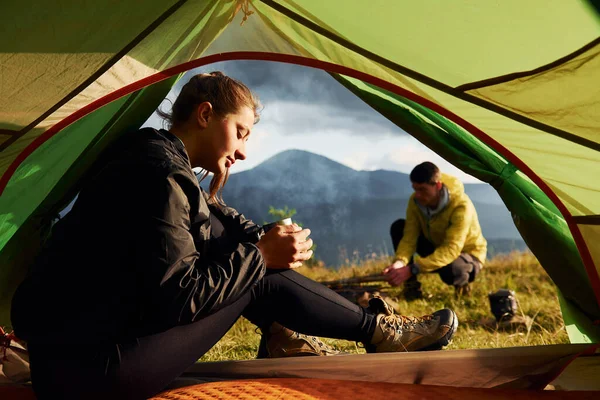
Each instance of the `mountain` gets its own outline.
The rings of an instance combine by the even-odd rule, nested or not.
[[[393,251],[388,229],[395,219],[404,218],[407,202],[412,192],[408,174],[385,170],[369,171],[357,171],[322,156],[305,151],[287,150],[274,156],[252,169],[231,175],[223,191],[223,197],[226,203],[258,223],[270,222],[273,218],[267,214],[270,206],[282,209],[285,205],[298,211],[293,219],[312,230],[311,236],[317,245],[316,256],[329,265],[339,265],[348,260],[384,253],[390,255]],[[490,248],[496,252],[508,251],[514,248],[523,248],[524,244],[512,222],[510,214],[493,188],[484,184],[467,184],[464,189],[475,205],[484,234],[490,243]],[[205,190],[208,184],[207,180],[201,183]],[[500,239],[494,247],[495,239]]]

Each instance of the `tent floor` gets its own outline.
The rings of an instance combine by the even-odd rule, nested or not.
[[[506,389],[493,389],[404,384],[319,379],[271,378],[269,379],[255,379],[212,382],[165,391],[152,399],[154,400],[213,399],[218,398],[251,399],[276,399],[280,400],[295,399],[309,400],[316,399],[334,400],[345,399],[400,398],[404,400],[423,399],[467,400],[472,399],[503,399],[520,400],[543,399],[575,399],[579,400],[600,398],[600,391],[541,391]]]
[[[401,398],[405,400],[439,398],[446,400],[495,399],[527,400],[538,399],[550,400],[557,399],[589,400],[600,398],[600,391],[536,391],[528,390],[471,388],[424,385],[332,380],[324,379],[271,378],[269,379],[253,379],[212,382],[168,390],[152,398],[152,400],[200,400],[220,398],[246,399],[311,400],[315,399],[334,400],[350,398],[360,399],[383,398]],[[18,399],[23,400],[35,400],[35,396],[30,387],[14,385],[0,385],[0,398],[4,400]]]
[[[515,348],[442,351],[425,354],[411,353],[397,353],[316,357],[305,357],[200,363],[195,364],[154,399],[267,398],[327,399],[384,397],[408,399],[440,397],[444,399],[506,398],[510,396],[514,400],[535,398],[544,399],[600,399],[600,352],[589,354],[597,345],[552,345]],[[36,400],[30,385],[0,385],[0,399]],[[543,388],[549,381],[556,390],[524,390],[528,388]],[[321,379],[325,376],[332,379]]]
[[[423,353],[385,353],[344,355],[325,357],[293,357],[272,359],[242,360],[197,363],[191,366],[179,379],[189,381],[180,383],[187,385],[217,381],[247,379],[290,378],[329,379],[349,381],[379,382],[460,387],[518,389],[543,389],[549,382],[558,390],[600,390],[600,353],[585,355],[596,347],[588,344],[555,345],[503,348],[435,351]]]

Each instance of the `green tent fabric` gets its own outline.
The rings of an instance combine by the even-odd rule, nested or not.
[[[194,67],[222,60],[249,59],[289,62],[328,70],[363,100],[451,162],[495,187],[516,219],[514,223],[558,287],[572,342],[600,341],[600,162],[600,102],[600,18],[587,1],[546,0],[489,2],[456,1],[452,2],[406,1],[385,2],[294,0],[198,0],[129,2],[61,2],[60,8],[53,2],[24,0],[3,2],[0,50],[0,200],[0,324],[7,325],[11,295],[36,253],[54,215],[72,197],[87,169],[111,140],[140,125],[150,115],[180,73]]]
[[[468,173],[491,185],[497,190],[507,207],[511,210],[515,224],[530,249],[534,252],[554,282],[565,282],[560,286],[563,313],[569,321],[586,314],[587,310],[593,310],[593,315],[586,315],[588,319],[596,320],[600,314],[591,285],[582,285],[586,280],[586,272],[567,225],[556,207],[543,192],[511,163],[473,136],[442,116],[412,101],[368,84],[346,77],[336,76],[337,80],[383,115],[414,136],[430,148]],[[588,342],[597,335],[595,327],[584,323],[585,318],[569,328],[571,340],[582,342]],[[580,279],[573,279],[573,274],[577,274]],[[542,237],[538,232],[546,232]],[[571,266],[568,270],[565,265]]]

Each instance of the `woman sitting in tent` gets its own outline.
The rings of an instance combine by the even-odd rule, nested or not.
[[[246,158],[246,142],[258,117],[258,101],[246,86],[218,72],[194,76],[183,88],[168,116],[170,130],[143,129],[119,141],[98,161],[70,213],[54,226],[53,231],[29,277],[19,288],[13,300],[12,318],[15,331],[29,346],[33,386],[40,398],[144,398],[157,394],[213,346],[242,315],[268,334],[274,322],[305,334],[363,342],[368,352],[407,351],[441,348],[449,342],[458,324],[455,313],[447,309],[419,318],[394,315],[381,299],[373,299],[368,310],[349,302],[327,288],[293,271],[312,256],[310,232],[295,225],[274,227],[265,234],[263,229],[222,204],[219,193],[234,162]],[[199,167],[214,174],[208,194],[202,191],[191,167]]]

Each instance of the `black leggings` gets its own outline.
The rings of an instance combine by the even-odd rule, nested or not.
[[[190,324],[175,327],[160,333],[109,346],[101,349],[91,345],[69,349],[68,346],[42,346],[29,343],[33,386],[39,399],[94,399],[108,396],[112,399],[142,399],[155,395],[181,374],[216,343],[242,315],[258,326],[266,328],[276,321],[291,329],[307,334],[363,342],[369,342],[375,328],[375,319],[373,314],[350,302],[324,286],[290,270],[280,272],[270,272],[252,289],[237,300],[210,315]]]

